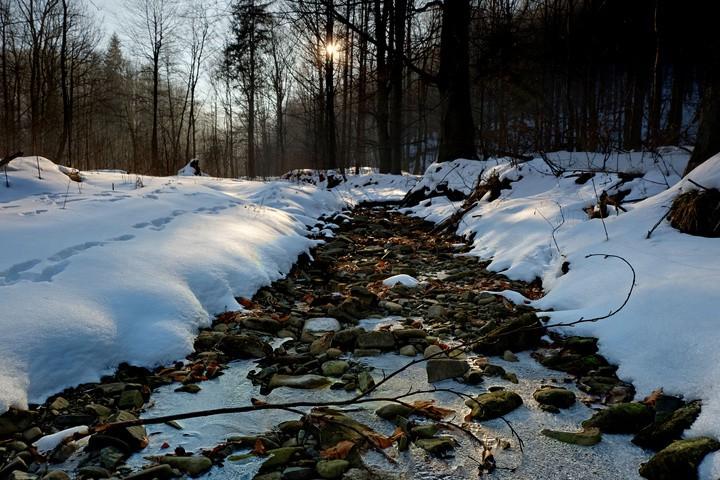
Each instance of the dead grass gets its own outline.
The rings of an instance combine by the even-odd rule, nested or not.
[[[708,189],[706,190],[695,190],[681,194],[674,199],[669,215],[669,219],[672,226],[684,233],[692,235],[715,238],[720,237],[720,191],[716,189]]]

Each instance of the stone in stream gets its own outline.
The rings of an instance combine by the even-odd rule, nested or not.
[[[506,350],[519,351],[530,349],[538,345],[543,334],[543,329],[538,319],[534,313],[526,313],[521,316],[509,319],[485,333],[485,338],[474,345],[473,350],[479,353],[490,355],[502,355]]]
[[[324,362],[321,366],[322,375],[334,377],[339,377],[345,373],[349,368],[348,362],[341,360],[331,360]]]
[[[569,432],[557,431],[546,429],[541,430],[541,434],[550,438],[566,443],[583,446],[591,446],[600,442],[602,438],[601,435],[600,430],[596,428],[589,428],[579,432]]]
[[[593,427],[599,428],[603,433],[636,433],[648,425],[653,422],[654,414],[651,408],[644,404],[632,402],[613,405],[597,412],[588,420],[582,422],[582,426],[586,428]]]
[[[174,391],[177,392],[181,392],[194,394],[199,392],[203,389],[198,385],[196,384],[187,384],[182,386],[175,389]]]
[[[11,407],[4,413],[0,417],[0,436],[2,437],[27,430],[29,428],[35,423],[38,416],[37,412],[16,409]]]
[[[159,463],[169,465],[173,468],[175,468],[191,476],[197,476],[209,470],[212,466],[212,462],[209,458],[202,455],[184,456],[172,456],[168,455],[159,457],[155,460]]]
[[[442,320],[447,316],[447,311],[444,306],[438,305],[431,305],[427,310],[427,314],[428,318],[435,320]]]
[[[271,389],[282,387],[286,387],[300,389],[312,389],[326,386],[330,383],[329,379],[323,376],[313,374],[297,375],[290,375],[274,374],[269,381],[268,388]]]
[[[406,342],[410,340],[417,339],[425,339],[427,336],[427,332],[421,329],[413,328],[407,328],[403,329],[397,329],[392,331],[392,332],[396,339],[400,342]]]
[[[413,357],[417,355],[418,352],[417,352],[416,348],[412,345],[405,345],[399,349],[399,354],[405,356]]]
[[[330,348],[334,334],[333,332],[329,332],[318,338],[311,343],[309,349],[309,353],[312,355],[317,356],[326,352]]]
[[[569,408],[575,403],[576,397],[574,393],[564,388],[544,385],[533,393],[533,398],[539,403],[543,405],[548,405],[559,408]]]
[[[220,340],[218,344],[218,348],[227,355],[234,359],[262,358],[272,352],[272,348],[269,344],[254,336],[248,335],[224,335]]]
[[[523,400],[517,393],[507,390],[499,390],[486,393],[480,395],[474,399],[469,399],[465,401],[466,406],[471,407],[471,412],[469,416],[473,419],[481,421],[494,419],[505,415],[511,412],[523,404]]]
[[[160,465],[149,467],[131,474],[123,478],[123,480],[151,480],[156,479],[161,480],[165,480],[176,477],[177,474],[170,465],[164,464]]]
[[[389,403],[375,410],[375,414],[381,418],[394,422],[398,417],[402,417],[407,418],[411,414],[413,410],[406,406],[399,404]]]
[[[359,334],[357,338],[357,347],[363,349],[393,350],[395,347],[395,338],[391,331],[372,331]]]
[[[693,480],[698,478],[697,468],[707,454],[720,449],[720,442],[712,438],[705,437],[691,439],[679,440],[674,442],[659,452],[647,462],[642,464],[639,471],[640,475],[649,480],[675,480],[684,479]]]
[[[52,410],[61,411],[67,409],[70,405],[70,403],[64,398],[60,396],[59,396],[48,406]]]
[[[122,409],[134,409],[142,407],[144,403],[144,399],[141,392],[137,390],[126,390],[122,392],[118,401],[118,407]]]
[[[467,362],[461,359],[441,358],[432,358],[426,361],[426,371],[429,384],[448,379],[462,377],[470,368]]]
[[[455,447],[456,443],[455,439],[450,436],[439,436],[441,437],[427,438],[423,438],[415,440],[415,445],[423,449],[429,453],[438,457],[442,457]]]
[[[433,438],[437,434],[438,430],[437,425],[433,424],[427,424],[423,425],[419,425],[411,428],[411,433],[417,438]]]
[[[268,317],[248,317],[241,320],[240,319],[240,323],[244,328],[268,333],[275,333],[279,331],[281,327],[280,322],[272,318]]]
[[[275,449],[269,450],[266,452],[270,457],[261,465],[260,470],[261,472],[265,472],[276,469],[285,465],[291,461],[292,457],[296,454],[304,451],[303,447],[283,447]]]
[[[306,319],[303,328],[303,333],[307,332],[314,334],[320,334],[330,332],[338,332],[341,328],[340,324],[336,318],[323,317],[323,318]]]
[[[335,346],[348,350],[354,349],[357,339],[360,334],[365,332],[364,328],[357,327],[353,327],[340,330],[335,333],[332,344]]]
[[[360,391],[364,393],[368,391],[376,385],[373,378],[367,371],[363,371],[358,374],[357,379],[357,386]]]
[[[109,445],[117,447],[129,453],[140,450],[146,447],[148,443],[148,438],[146,430],[143,426],[133,426],[131,427],[108,430],[102,434],[96,434],[91,437],[89,443],[89,448],[95,447],[99,449]],[[137,420],[137,417],[126,411],[121,411],[108,418],[108,422],[123,422]],[[98,441],[106,438],[109,440],[102,444]],[[115,439],[115,444],[112,439]]]
[[[51,470],[42,477],[42,480],[70,480],[70,476],[65,472],[61,470]]]
[[[342,477],[345,472],[349,469],[350,463],[346,460],[337,459],[333,460],[319,460],[316,465],[316,470],[319,476],[324,479],[336,479]]]
[[[701,405],[699,401],[695,401],[679,408],[668,415],[665,415],[658,420],[656,415],[656,421],[639,431],[632,440],[633,443],[644,448],[649,448],[655,450],[659,450],[664,448],[674,441],[680,439],[684,431],[692,425],[700,414],[701,409]]]

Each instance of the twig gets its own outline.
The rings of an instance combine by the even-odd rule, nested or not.
[[[645,239],[649,239],[654,231],[658,228],[661,223],[667,218],[671,211],[671,207],[668,207],[668,209],[654,225],[647,233]]]
[[[687,178],[688,182],[689,182],[701,189],[708,191],[710,190],[709,188],[704,186],[689,178]]]
[[[598,195],[595,183],[594,178],[591,178],[592,183],[598,205],[599,210],[600,208],[600,217],[604,230],[606,238],[606,241],[609,241],[609,237],[607,229],[604,218],[603,211],[599,196]]]

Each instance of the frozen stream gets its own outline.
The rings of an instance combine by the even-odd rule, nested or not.
[[[525,353],[520,353],[518,362],[507,362],[494,356],[490,362],[518,375],[519,385],[491,376],[481,385],[471,386],[448,380],[434,384],[439,388],[451,388],[472,395],[482,393],[490,386],[502,386],[521,394],[525,404],[506,416],[524,442],[524,453],[520,452],[517,441],[506,424],[500,419],[472,424],[471,428],[477,436],[492,442],[499,438],[510,442],[511,448],[494,452],[499,469],[488,478],[498,479],[624,479],[639,479],[638,466],[649,458],[648,453],[632,444],[630,435],[604,435],[601,443],[591,447],[569,445],[544,437],[538,433],[544,428],[571,431],[577,430],[581,422],[592,415],[592,410],[580,402],[556,415],[542,411],[532,397],[532,393],[541,385],[553,380],[574,391],[581,399],[583,395],[572,383],[563,384],[564,373],[545,369]],[[314,399],[318,401],[348,398],[351,394],[341,390],[299,390],[280,388],[263,397],[246,377],[255,364],[251,360],[232,363],[222,377],[202,383],[202,391],[196,394],[175,393],[176,384],[162,387],[153,394],[154,406],[148,409],[144,416],[153,417],[198,410],[249,404],[252,396],[271,402],[278,402]],[[149,426],[150,446],[129,460],[129,465],[137,468],[146,462],[143,457],[163,454],[180,445],[189,451],[211,448],[233,435],[251,435],[264,433],[282,421],[298,418],[294,413],[263,411],[251,413],[182,420],[183,431],[164,425]],[[461,444],[454,450],[455,458],[444,460],[429,457],[424,451],[413,446],[406,452],[398,453],[393,446],[385,452],[399,461],[393,466],[373,450],[364,456],[366,463],[390,478],[417,479],[478,479],[477,463],[467,457],[481,458],[481,450],[468,437],[456,431],[442,433],[453,435]],[[411,386],[416,390],[432,389],[427,380],[424,364],[418,364],[386,383],[377,391],[377,395],[388,396],[406,393]],[[252,479],[264,459],[251,457],[240,461],[227,460],[223,468],[214,467],[205,477],[243,480]],[[409,358],[391,353],[376,357],[364,357],[357,360],[375,368],[373,375],[378,381],[382,376],[382,371],[390,372],[407,363]],[[353,417],[385,434],[393,433],[394,425],[373,415],[376,405],[364,404],[363,410],[350,413]],[[456,409],[459,415],[451,421],[458,424],[469,410],[458,396],[447,393],[422,394],[416,398],[435,398],[439,406]],[[369,330],[396,320],[389,318],[381,320],[366,320],[360,324]],[[166,441],[171,449],[160,449]]]

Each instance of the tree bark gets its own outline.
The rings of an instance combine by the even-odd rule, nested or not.
[[[442,101],[442,120],[438,162],[444,162],[459,158],[476,159],[475,130],[471,107],[469,75],[469,40],[470,0],[444,0],[440,53],[440,67],[438,77],[438,86]]]

